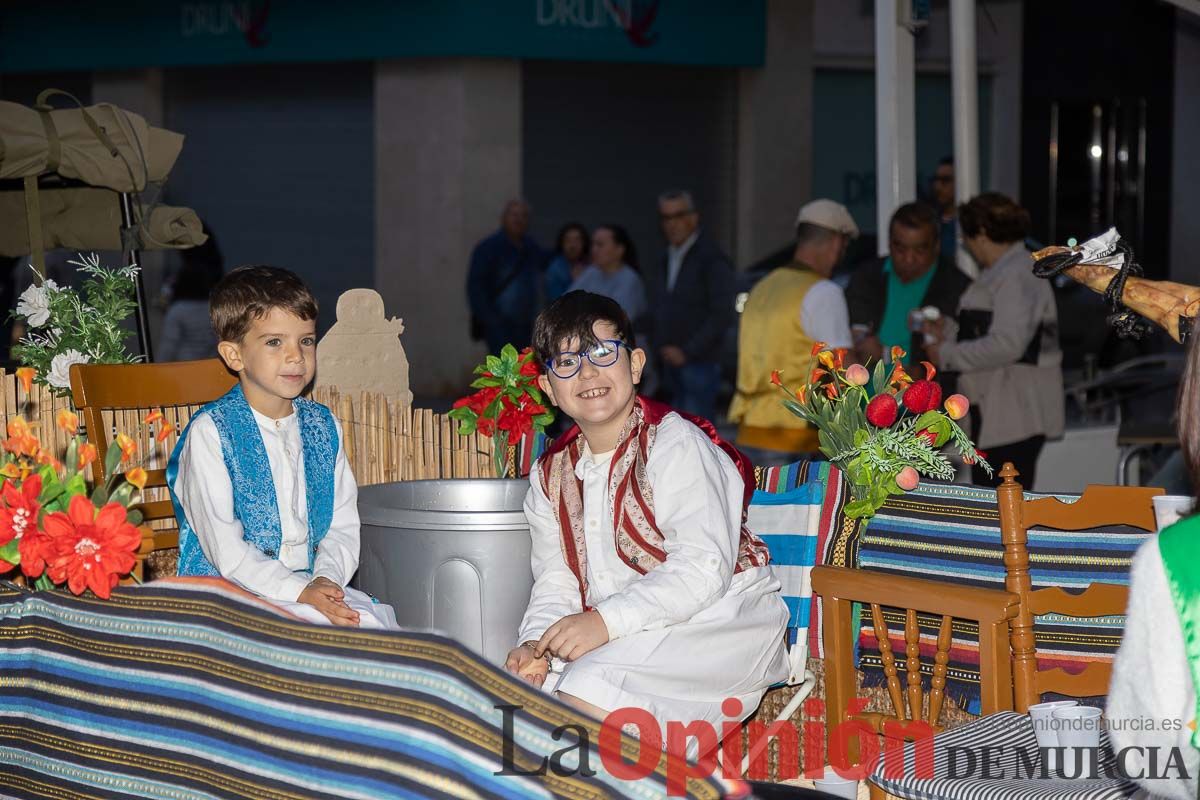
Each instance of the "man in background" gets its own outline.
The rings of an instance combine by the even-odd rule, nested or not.
[[[467,291],[471,315],[471,338],[485,340],[490,354],[498,354],[504,344],[511,343],[519,350],[531,343],[533,321],[539,307],[540,274],[545,260],[542,250],[528,234],[531,208],[521,199],[512,199],[506,205],[502,213],[499,230],[479,242],[472,252],[467,283]]]
[[[676,409],[712,420],[715,413],[715,400],[720,380],[719,353],[722,337],[734,320],[735,279],[733,265],[717,245],[700,230],[700,220],[690,193],[673,189],[658,197],[658,212],[667,247],[656,274],[650,281],[652,340],[662,365],[663,381],[670,394],[670,402]]]
[[[941,316],[954,317],[957,313],[959,299],[971,280],[953,264],[953,249],[947,253],[940,246],[938,214],[934,209],[922,203],[908,203],[897,208],[889,222],[889,256],[862,265],[852,275],[846,294],[856,351],[860,360],[881,360],[895,345],[908,352],[908,364],[917,364],[926,359],[921,321],[913,313],[929,307],[936,308]]]
[[[792,262],[773,270],[753,287],[744,306],[739,331],[737,387],[729,412],[729,421],[739,423],[736,444],[758,466],[782,465],[818,450],[817,431],[784,407],[782,391],[771,382],[772,371],[778,370],[788,384],[796,388],[807,381],[815,342],[823,342],[831,349],[851,348],[851,336],[844,292],[829,278],[844,255],[850,240],[858,235],[858,228],[847,209],[835,201],[820,198],[801,207],[796,224],[796,242]]]
[[[954,162],[951,157],[945,157],[939,163],[931,180],[931,198],[939,217],[941,251],[950,262],[954,262],[958,244],[956,195],[955,190],[955,171]]]

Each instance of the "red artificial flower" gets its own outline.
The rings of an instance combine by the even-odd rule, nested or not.
[[[540,375],[541,371],[540,367],[536,360],[532,358],[529,358],[521,363],[519,374],[520,376],[531,377],[536,377]]]
[[[897,419],[899,412],[898,404],[893,396],[889,394],[879,394],[868,403],[865,413],[867,420],[873,425],[880,428],[890,427]]]
[[[453,404],[453,408],[457,408],[465,406],[470,408],[477,416],[482,416],[487,408],[501,391],[503,387],[485,387],[470,395],[459,399]]]
[[[496,421],[489,417],[480,417],[477,422],[477,431],[484,436],[491,436],[495,433],[496,427]]]
[[[811,384],[816,384],[820,378],[827,374],[828,372],[818,367],[812,370],[808,383]]]
[[[55,549],[54,539],[42,529],[34,527],[25,531],[18,543],[18,551],[20,555],[20,564],[22,573],[29,578],[35,578],[40,577],[47,567],[49,561],[54,557]]]
[[[506,397],[503,402],[503,408],[496,423],[498,429],[507,432],[507,442],[509,446],[515,446],[524,435],[532,430],[533,424],[531,414],[512,404],[510,400]]]
[[[925,440],[931,447],[936,447],[937,435],[934,431],[927,428],[920,431],[915,434],[916,438]]]
[[[42,488],[42,480],[40,475],[33,475],[24,481],[19,489],[9,480],[4,481],[2,490],[3,504],[0,508],[0,545],[6,544],[15,539],[21,539],[28,530],[36,530],[41,506],[37,500]],[[0,559],[0,573],[10,570],[14,565]]]
[[[43,528],[54,542],[54,556],[48,563],[48,575],[55,584],[66,582],[73,594],[80,594],[89,588],[99,597],[107,599],[121,576],[131,571],[136,561],[135,554],[141,545],[141,535],[136,527],[128,522],[126,509],[116,503],[108,503],[98,511],[85,495],[76,495],[71,500],[66,513],[56,512],[45,517]]]
[[[892,346],[890,352],[892,361],[896,363],[900,362],[907,354],[903,348],[899,346]]]
[[[932,381],[937,373],[936,369],[932,363],[928,361],[921,361],[922,365],[925,367],[926,373],[926,380]]]
[[[826,394],[829,399],[835,399],[838,395],[838,389],[836,381],[825,384],[825,390]]]
[[[813,346],[811,351],[811,355],[816,356],[818,353],[827,348],[827,343],[820,341],[816,341]]]
[[[771,370],[770,381],[773,385],[781,387],[783,386],[781,378],[781,372],[778,370]]]
[[[941,387],[936,383],[926,380],[920,380],[912,383],[903,394],[902,401],[907,409],[912,413],[919,414],[936,409],[941,405],[942,395]]]
[[[844,369],[845,359],[848,353],[848,348],[838,348],[834,350],[835,362],[837,369]]]

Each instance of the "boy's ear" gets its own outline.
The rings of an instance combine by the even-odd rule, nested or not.
[[[537,384],[542,391],[549,399],[552,404],[556,406],[558,405],[555,398],[551,383],[546,373],[542,373],[537,376]]]
[[[241,372],[244,368],[244,362],[240,352],[240,347],[237,343],[228,341],[220,341],[217,346],[218,353],[229,369],[235,372]]]
[[[640,348],[635,348],[630,355],[632,380],[635,385],[640,383],[646,360],[646,356],[645,351]]]

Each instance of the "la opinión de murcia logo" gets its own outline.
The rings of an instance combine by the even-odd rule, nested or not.
[[[514,732],[516,716],[523,708],[516,705],[495,705],[502,715],[502,767],[496,776],[593,776],[598,774],[592,759],[598,756],[601,767],[619,780],[640,780],[656,772],[665,749],[668,795],[684,797],[688,780],[720,776],[733,779],[771,780],[767,751],[772,741],[778,746],[778,782],[800,777],[800,752],[808,768],[804,777],[820,778],[827,762],[841,777],[862,781],[882,762],[882,777],[895,780],[909,775],[919,779],[1062,779],[1185,780],[1191,778],[1179,748],[1128,747],[1114,753],[1096,748],[1050,748],[1003,746],[974,748],[949,746],[938,754],[941,770],[935,773],[934,729],[926,721],[885,722],[882,749],[879,735],[864,721],[850,718],[831,729],[826,751],[825,703],[816,697],[805,702],[805,722],[741,722],[742,703],[731,697],[722,702],[722,713],[731,718],[717,727],[705,721],[667,721],[665,733],[652,714],[641,708],[622,708],[609,713],[600,726],[598,742],[593,746],[587,726],[567,723],[552,730],[551,739],[564,745],[553,752],[536,754],[517,747]],[[743,776],[743,729],[751,752],[757,753]],[[866,699],[851,700],[848,718],[865,710]],[[622,749],[624,732],[636,736],[630,758]],[[699,756],[689,762],[686,754],[692,742]],[[911,742],[911,757],[905,758],[905,741]]]

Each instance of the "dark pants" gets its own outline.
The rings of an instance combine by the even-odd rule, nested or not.
[[[720,365],[714,362],[690,362],[679,368],[663,365],[663,381],[670,394],[670,404],[674,409],[701,417],[711,421],[715,420],[715,402],[720,380]]]
[[[988,463],[993,467],[994,475],[990,479],[985,472],[977,466],[972,466],[972,482],[977,485],[992,487],[999,485],[1001,479],[998,473],[1005,462],[1011,462],[1020,474],[1016,479],[1025,490],[1032,490],[1036,476],[1036,463],[1045,441],[1045,435],[1038,435],[1013,443],[985,449]]]

